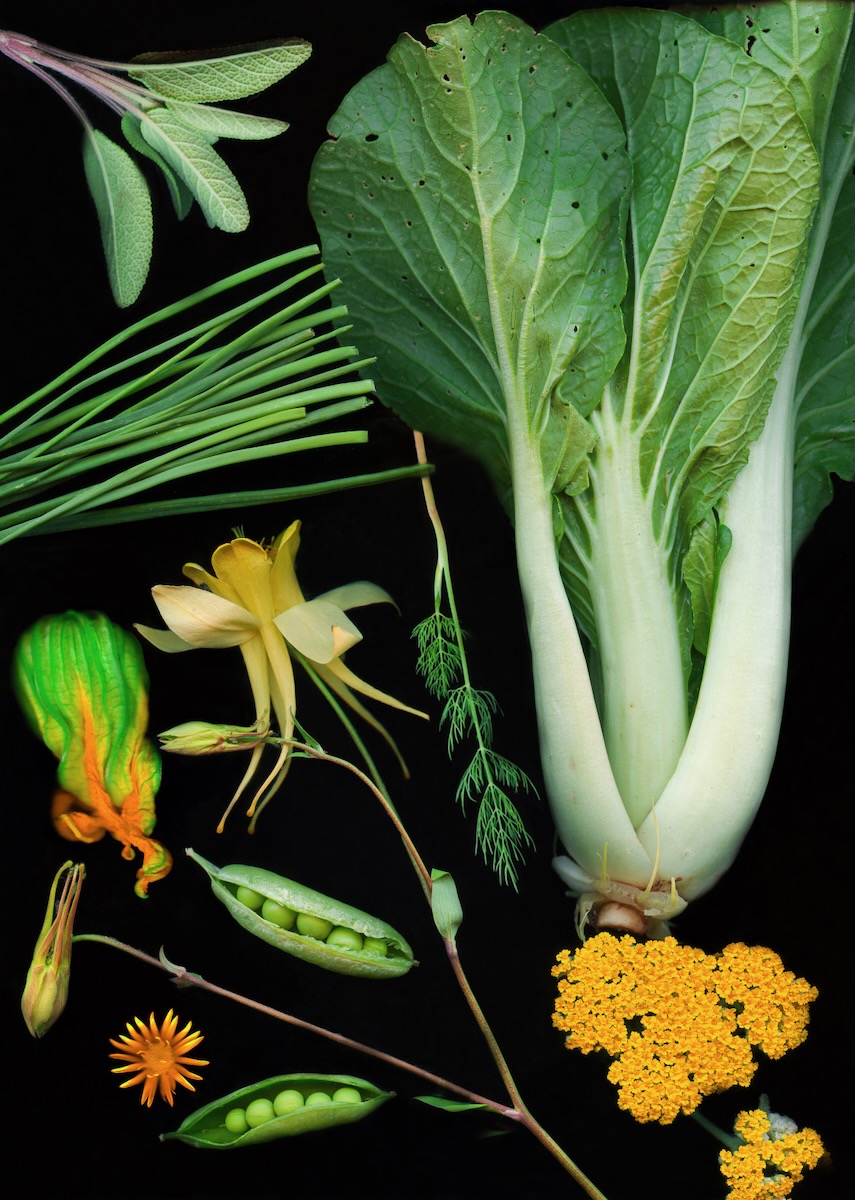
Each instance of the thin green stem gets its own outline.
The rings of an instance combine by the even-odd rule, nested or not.
[[[441,602],[442,591],[444,590],[455,631],[455,638],[460,655],[460,669],[465,688],[472,690],[472,686],[468,668],[468,664],[450,571],[447,542],[435,498],[430,477],[424,474],[421,481],[427,512],[433,528],[437,549],[437,571],[435,579],[435,602],[437,613]],[[417,460],[420,465],[426,466],[428,461],[423,435],[418,431],[413,431]],[[476,721],[475,726],[479,749],[485,749],[481,736],[480,724]]]
[[[735,1151],[744,1144],[743,1140],[737,1136],[732,1134],[728,1134],[699,1111],[695,1111],[690,1114],[697,1123],[720,1142],[729,1150]]]
[[[223,508],[238,509],[252,505],[283,504],[336,491],[359,488],[418,476],[424,468],[408,466],[332,480],[281,488],[253,491],[225,492],[210,496],[199,496],[111,508],[103,512],[81,513],[68,518],[52,518],[47,526],[31,530],[32,534],[59,532],[63,530],[129,523],[172,515],[187,515],[194,512],[208,512]]]
[[[483,1036],[520,1121],[560,1163],[579,1185],[595,1200],[606,1200],[605,1196],[532,1115],[525,1104],[502,1051],[480,1006],[463,969],[455,941],[445,937],[444,942],[451,967],[457,981]]]
[[[395,827],[419,876],[426,898],[430,900],[431,882],[431,875],[393,805],[384,791],[361,770],[347,760],[329,754],[320,749],[301,741],[269,738],[275,744],[287,744],[299,750],[301,754],[345,768],[355,775],[373,794]]]

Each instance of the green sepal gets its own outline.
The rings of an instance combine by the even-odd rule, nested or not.
[[[395,978],[405,974],[416,964],[412,949],[402,935],[390,925],[363,911],[265,869],[238,864],[218,868],[188,847],[185,852],[209,875],[213,892],[243,928],[273,946],[305,961],[336,973],[375,979]],[[334,924],[386,943],[386,956],[367,950],[356,950],[328,944],[318,939],[281,928],[237,900],[237,887],[246,887],[298,913],[320,917]]]
[[[321,1075],[290,1074],[275,1076],[237,1090],[207,1105],[188,1116],[175,1131],[159,1135],[161,1141],[179,1140],[199,1148],[226,1149],[249,1146],[362,1120],[393,1096],[364,1080],[346,1075]],[[264,1098],[272,1102],[279,1092],[286,1089],[295,1089],[306,1095],[314,1091],[333,1091],[342,1086],[353,1086],[366,1096],[360,1103],[334,1102],[322,1105],[301,1108],[239,1134],[228,1131],[224,1123],[225,1115],[234,1108],[244,1108],[252,1101]]]
[[[455,883],[450,873],[437,869],[431,869],[431,907],[435,925],[442,936],[453,943],[463,918],[462,908]]]

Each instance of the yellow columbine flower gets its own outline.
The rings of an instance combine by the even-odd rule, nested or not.
[[[50,892],[44,921],[29,969],[21,1003],[23,1017],[32,1036],[41,1038],[57,1020],[66,1006],[69,986],[72,946],[73,926],[85,872],[85,866],[67,861],[62,865],[54,878]],[[56,897],[60,879],[64,876],[59,902]]]
[[[196,1091],[189,1079],[198,1080],[202,1077],[186,1068],[208,1066],[208,1061],[186,1057],[203,1039],[203,1035],[191,1029],[190,1022],[178,1033],[178,1019],[171,1008],[159,1027],[152,1012],[148,1025],[135,1016],[135,1027],[128,1022],[126,1026],[128,1033],[120,1035],[120,1040],[110,1039],[110,1043],[120,1052],[110,1054],[109,1058],[124,1061],[127,1065],[111,1069],[113,1073],[133,1076],[120,1085],[123,1089],[140,1084],[144,1085],[140,1102],[150,1107],[157,1093],[172,1106],[177,1083],[191,1091]]]
[[[815,1167],[825,1152],[819,1133],[809,1128],[799,1129],[791,1119],[758,1109],[740,1112],[733,1128],[744,1143],[733,1151],[725,1150],[720,1153],[720,1167],[729,1187],[728,1200],[782,1200],[790,1195],[795,1184],[802,1180],[805,1170]]]
[[[618,1104],[641,1122],[671,1123],[679,1113],[692,1113],[706,1095],[751,1082],[756,1070],[752,1045],[775,1059],[805,1039],[809,1004],[818,995],[815,988],[784,969],[780,958],[769,949],[734,943],[715,956],[689,946],[682,946],[672,937],[646,942],[602,932],[574,952],[562,951],[551,973],[560,980],[552,1024],[567,1034],[565,1046],[587,1053],[602,1049],[614,1058],[607,1077],[618,1086]]]
[[[269,547],[241,536],[217,548],[212,557],[213,575],[195,563],[184,564],[183,573],[198,586],[156,586],[151,593],[169,630],[163,631],[137,625],[137,630],[155,646],[170,653],[197,648],[239,647],[244,658],[260,726],[273,710],[284,742],[276,765],[256,793],[248,809],[253,829],[257,816],[284,780],[290,761],[289,739],[294,736],[296,703],[294,676],[289,647],[300,655],[335,694],[385,737],[397,754],[394,740],[357,699],[354,692],[418,716],[427,716],[364,682],[346,667],[341,656],[362,637],[343,610],[380,602],[393,602],[387,592],[368,581],[346,584],[306,602],[297,580],[294,565],[299,543],[300,521],[293,522]],[[253,748],[250,764],[220,823],[219,829],[255,772],[264,748],[260,740]]]

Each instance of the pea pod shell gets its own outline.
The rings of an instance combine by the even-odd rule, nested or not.
[[[201,1108],[187,1117],[175,1131],[159,1135],[161,1141],[178,1140],[200,1148],[227,1149],[249,1146],[364,1119],[395,1093],[383,1091],[367,1081],[345,1075],[320,1075],[288,1074],[272,1077],[237,1090]],[[265,1098],[272,1102],[281,1090],[294,1087],[305,1095],[318,1090],[331,1092],[341,1086],[357,1087],[366,1098],[358,1103],[339,1102],[301,1108],[266,1122],[241,1134],[233,1134],[224,1125],[226,1113],[237,1107],[244,1108],[254,1100]]]
[[[338,973],[378,979],[399,977],[407,973],[415,963],[412,949],[402,935],[386,923],[363,911],[315,891],[301,884],[261,868],[235,864],[218,868],[188,847],[185,852],[204,869],[210,878],[213,892],[245,929],[279,949],[328,970]],[[334,925],[353,929],[364,936],[384,940],[391,951],[386,957],[364,950],[357,951],[329,945],[322,941],[283,929],[266,920],[238,900],[233,890],[242,885],[300,913],[323,917]]]

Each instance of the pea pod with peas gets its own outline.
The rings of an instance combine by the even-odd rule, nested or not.
[[[213,892],[240,925],[273,946],[330,971],[374,979],[394,978],[405,974],[415,963],[412,949],[402,935],[386,923],[358,909],[262,868],[235,864],[218,868],[188,847],[186,854],[200,865],[209,877]]]
[[[160,1140],[178,1140],[200,1148],[225,1149],[246,1146],[362,1120],[393,1095],[364,1080],[346,1075],[323,1075],[289,1074],[275,1076],[232,1092],[189,1115],[175,1131],[162,1134]]]

